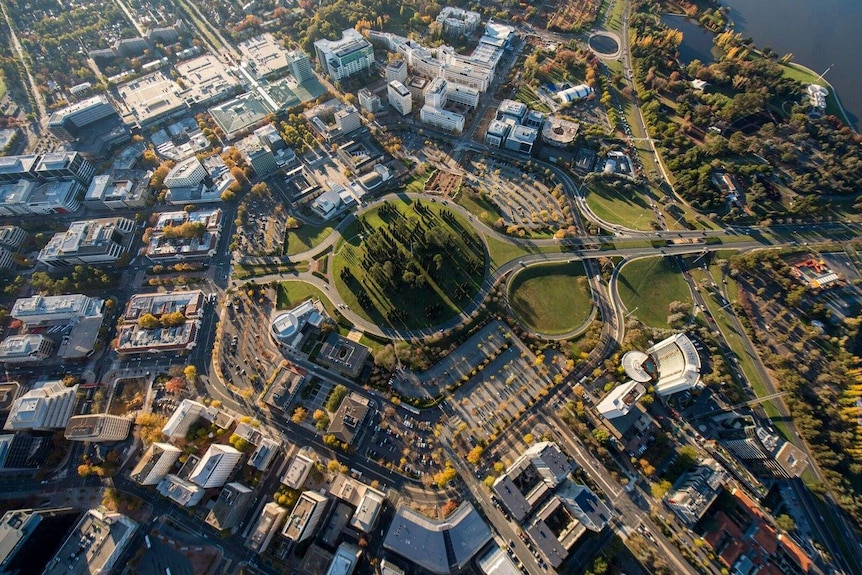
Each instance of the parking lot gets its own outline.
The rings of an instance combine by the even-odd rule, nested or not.
[[[429,482],[431,477],[440,470],[439,459],[434,453],[437,448],[432,426],[427,422],[418,420],[415,416],[401,409],[396,410],[390,406],[381,416],[379,421],[374,422],[373,432],[365,447],[365,456],[380,464],[397,470],[406,475],[416,478],[426,478]]]
[[[468,177],[467,182],[478,190],[483,190],[490,201],[496,205],[506,226],[520,226],[526,229],[539,229],[549,226],[556,228],[565,227],[573,224],[572,216],[564,194],[559,191],[555,192],[545,181],[545,177],[524,170],[505,161],[486,158],[473,157],[467,164]]]
[[[283,249],[285,229],[288,216],[282,204],[275,195],[271,193],[263,195],[249,193],[240,208],[239,216],[244,224],[236,230],[235,239],[238,248],[246,255],[256,256],[273,255],[280,255]]]

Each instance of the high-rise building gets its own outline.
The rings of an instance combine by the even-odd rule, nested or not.
[[[239,524],[254,496],[253,490],[237,482],[226,483],[222,489],[216,502],[206,519],[206,523],[221,531],[233,529]]]
[[[56,152],[43,154],[33,170],[39,179],[46,181],[61,179],[74,179],[84,186],[88,186],[95,173],[95,167],[78,152]]]
[[[43,382],[29,391],[15,401],[4,426],[4,430],[15,431],[29,430],[38,431],[51,431],[65,428],[71,416],[76,399],[77,385],[67,387],[60,381]]]
[[[347,134],[361,128],[362,126],[358,111],[352,106],[343,106],[336,110],[334,115],[336,126],[340,129],[342,134]]]
[[[279,167],[274,154],[269,147],[263,145],[260,138],[256,135],[251,135],[239,141],[234,145],[243,155],[252,167],[260,180],[276,172]]]
[[[402,83],[406,82],[408,75],[408,69],[407,62],[397,57],[387,64],[385,70],[385,74],[387,82],[398,81]]]
[[[164,186],[168,188],[183,187],[189,187],[198,185],[206,178],[207,172],[201,163],[194,155],[177,163],[170,171],[164,179]]]
[[[249,548],[258,553],[262,553],[266,551],[273,537],[280,527],[283,520],[287,513],[287,510],[274,502],[269,502],[264,507],[246,543]]]
[[[299,543],[311,537],[324,513],[328,501],[327,497],[314,491],[305,491],[301,495],[290,517],[282,530],[282,535],[295,542]]]
[[[168,443],[159,443],[157,442],[150,445],[136,466],[132,470],[130,475],[133,480],[143,485],[154,485],[160,482],[171,470],[183,451]]]
[[[380,99],[377,95],[367,88],[363,88],[358,91],[357,97],[360,107],[361,107],[368,112],[376,112],[380,107]]]
[[[116,262],[126,251],[128,247],[126,240],[135,228],[135,221],[125,218],[106,218],[73,222],[67,231],[55,234],[45,247],[41,250],[37,258],[41,262],[52,267],[69,267],[79,264],[106,264]]]
[[[302,83],[313,78],[314,77],[312,67],[307,54],[298,48],[288,53],[288,59],[290,66],[291,73],[298,83]]]
[[[387,89],[388,100],[390,105],[394,108],[402,115],[406,115],[412,112],[412,94],[401,81],[395,80],[389,82]]]
[[[341,39],[333,41],[324,39],[318,40],[314,44],[318,61],[322,69],[328,73],[333,80],[338,81],[369,68],[374,64],[374,53],[372,45],[357,31],[351,28],[343,31]]]
[[[215,444],[210,446],[188,478],[196,484],[206,489],[223,486],[242,457],[243,453],[228,445]]]
[[[58,110],[51,115],[48,122],[48,130],[58,138],[70,141],[75,140],[82,129],[112,116],[118,117],[117,111],[105,95],[98,95],[75,103],[65,108]]]

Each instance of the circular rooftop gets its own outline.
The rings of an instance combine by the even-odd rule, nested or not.
[[[273,318],[271,325],[272,332],[274,337],[280,340],[287,340],[294,336],[299,328],[299,322],[292,310],[280,313]]]
[[[650,358],[645,352],[634,350],[624,354],[622,358],[622,365],[628,377],[637,382],[644,383],[651,381],[651,375],[645,370],[643,366]]]

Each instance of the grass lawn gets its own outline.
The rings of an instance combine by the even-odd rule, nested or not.
[[[332,271],[336,287],[347,305],[356,313],[375,323],[400,328],[431,327],[449,319],[470,303],[482,284],[485,270],[485,245],[464,218],[437,202],[422,202],[419,209],[412,200],[400,198],[385,203],[363,214],[362,221],[355,221],[347,229],[333,252]]]
[[[455,202],[472,213],[483,223],[493,227],[495,223],[502,215],[497,206],[491,202],[485,200],[477,194],[461,191],[458,195]]]
[[[434,170],[430,169],[426,172],[413,176],[405,185],[406,191],[413,193],[423,193],[425,190],[425,185],[432,175]]]
[[[829,91],[827,98],[827,103],[826,114],[834,115],[839,118],[843,118],[845,123],[849,123],[842,113],[837,101],[834,89],[828,82],[819,77],[816,73],[809,69],[796,63],[791,62],[782,66],[784,76],[805,84],[816,84],[826,87]]]
[[[327,238],[333,230],[332,226],[323,226],[321,227],[315,226],[304,225],[296,229],[287,230],[285,235],[284,250],[285,255],[292,256],[311,249],[318,245]]]
[[[622,18],[625,12],[626,2],[618,0],[614,2],[611,12],[607,14],[607,17],[605,23],[605,29],[612,30],[618,32],[622,32]]]
[[[7,92],[7,88],[4,75],[0,75],[0,98],[1,100],[5,96]]]
[[[324,293],[314,285],[301,281],[285,281],[279,283],[277,295],[277,309],[291,309],[302,303],[310,298],[316,298],[320,300],[330,317],[335,317],[335,307]]]
[[[645,197],[639,194],[629,197],[607,185],[603,182],[594,180],[585,186],[587,203],[596,215],[603,220],[629,228],[646,230],[650,229],[649,223],[654,217],[648,201]]]
[[[559,335],[570,331],[580,326],[589,316],[592,306],[589,287],[582,262],[532,266],[518,273],[512,280],[509,296],[510,303],[515,313],[523,323],[538,333],[552,335]]]
[[[527,255],[535,253],[561,253],[562,250],[557,246],[542,246],[524,247],[507,242],[491,236],[485,236],[484,239],[487,246],[491,261],[491,269],[495,270],[504,264],[508,262]]]
[[[647,325],[660,328],[668,328],[667,320],[669,304],[674,301],[691,302],[691,295],[683,277],[672,258],[661,257],[636,260],[625,265],[619,277],[619,290],[620,296],[627,309]]]

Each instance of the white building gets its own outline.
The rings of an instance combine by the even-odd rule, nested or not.
[[[188,432],[192,424],[198,421],[202,414],[207,408],[201,403],[188,399],[183,400],[168,420],[162,430],[162,434],[170,439],[184,437]]]
[[[685,524],[693,525],[699,521],[711,504],[715,501],[727,479],[727,474],[715,460],[709,459],[703,461],[694,469],[682,475],[676,482],[671,490],[665,495],[665,502],[671,509]]]
[[[28,201],[33,192],[38,186],[37,182],[24,179],[10,181],[4,181],[0,186],[0,215],[5,216],[27,215],[31,214]],[[2,161],[9,158],[0,158],[0,170],[2,170]]]
[[[12,225],[8,225],[4,226],[0,226],[0,245],[11,250],[15,250],[20,247],[26,237],[26,232],[20,227]]]
[[[133,480],[142,485],[154,485],[160,482],[172,469],[174,465],[182,453],[182,450],[168,443],[154,443],[149,446],[136,466],[132,470],[130,475]]]
[[[394,59],[388,63],[385,69],[385,75],[387,82],[397,81],[402,83],[406,82],[408,74],[408,68],[405,60],[398,58],[399,59]]]
[[[291,73],[296,81],[301,84],[302,83],[313,78],[314,76],[311,64],[307,54],[300,49],[296,49],[288,53],[287,57],[290,67]]]
[[[314,464],[313,460],[300,452],[293,459],[287,471],[281,480],[281,483],[292,489],[298,490],[302,488]]]
[[[698,352],[691,340],[683,332],[671,336],[653,346],[645,352],[630,351],[623,355],[621,362],[626,373],[632,380],[642,383],[653,383],[657,395],[664,396],[693,388],[700,380],[701,359]]]
[[[201,163],[194,155],[177,163],[170,171],[164,179],[164,186],[168,188],[173,188],[197,186],[206,178],[207,174],[206,170]]]
[[[501,147],[503,146],[513,126],[511,122],[496,119],[492,119],[488,126],[485,137],[485,143],[492,146]]]
[[[168,474],[160,480],[157,486],[158,493],[167,498],[184,507],[192,507],[201,502],[205,493],[204,489],[193,483],[183,479],[176,475],[172,474]]]
[[[358,102],[361,108],[368,112],[374,113],[379,109],[381,105],[379,97],[373,92],[367,88],[362,88],[357,92]]]
[[[269,502],[264,507],[245,545],[257,553],[262,553],[266,551],[272,539],[279,529],[284,518],[287,514],[287,510],[274,502]]]
[[[78,198],[83,188],[80,182],[73,180],[58,180],[45,183],[32,190],[27,200],[27,207],[32,214],[58,214],[75,213],[80,209],[81,203]]]
[[[448,84],[446,80],[440,77],[436,77],[431,83],[425,91],[425,105],[436,108],[441,108],[447,103],[447,98]]]
[[[37,259],[41,262],[52,267],[71,267],[78,264],[107,264],[116,262],[127,251],[126,239],[135,229],[134,221],[127,218],[108,218],[73,222],[67,231],[55,234],[48,243],[40,252]]]
[[[69,420],[64,433],[64,437],[71,441],[94,442],[110,442],[123,441],[129,436],[132,420],[127,417],[101,413],[95,414],[73,416]]]
[[[468,106],[472,108],[476,108],[479,102],[480,92],[477,88],[463,85],[456,82],[449,82],[447,87],[446,98],[447,102],[451,102]]]
[[[362,552],[359,547],[347,542],[342,542],[338,547],[334,555],[326,572],[326,575],[351,575],[355,569]]]
[[[209,448],[189,477],[192,482],[206,489],[223,486],[227,481],[242,457],[242,453],[229,445],[213,444]]]
[[[441,10],[436,19],[437,22],[442,24],[444,32],[452,34],[467,35],[472,34],[477,28],[481,21],[481,17],[479,13],[455,7],[447,6]]]
[[[585,84],[574,86],[564,90],[557,92],[556,96],[559,101],[563,103],[568,103],[583,99],[589,96],[594,92],[593,88]]]
[[[9,315],[29,326],[49,325],[58,325],[68,323],[74,323],[89,317],[101,317],[101,313],[104,303],[102,299],[81,294],[68,294],[70,295],[49,296],[34,295],[30,297],[17,299]]]
[[[340,106],[335,112],[334,116],[336,125],[342,133],[340,134],[347,134],[356,130],[360,129],[362,125],[359,113],[353,106]]]
[[[616,387],[596,406],[597,411],[606,418],[609,419],[626,416],[637,401],[646,394],[646,389],[643,384],[632,380]]]
[[[25,363],[33,363],[40,362],[51,357],[55,349],[55,345],[53,341],[41,334],[28,334],[24,335],[16,335],[8,337],[0,343],[0,363],[14,364]]]
[[[67,387],[60,381],[43,382],[15,400],[4,427],[5,430],[14,431],[30,430],[35,431],[51,431],[65,428],[71,416],[76,400],[77,385]]]
[[[412,113],[412,94],[401,81],[393,80],[388,83],[387,90],[388,101],[391,106],[402,115],[406,115]]]
[[[301,495],[282,531],[282,535],[298,544],[312,536],[325,511],[328,501],[327,497],[314,491],[304,491]]]
[[[506,149],[527,154],[531,154],[533,147],[538,136],[538,130],[522,125],[514,125],[503,144]]]
[[[370,68],[374,62],[373,47],[359,32],[351,28],[343,31],[341,39],[333,41],[325,39],[317,40],[314,45],[318,61],[322,69],[327,72],[332,79],[337,81]]]
[[[323,308],[319,300],[309,299],[292,309],[277,314],[273,319],[271,325],[271,334],[278,344],[294,348],[298,346],[303,338],[304,327],[309,324],[317,329],[326,318],[323,312]]]
[[[463,115],[426,105],[420,110],[420,118],[422,122],[432,126],[438,127],[451,132],[459,133],[463,131],[465,123],[465,118]]]

